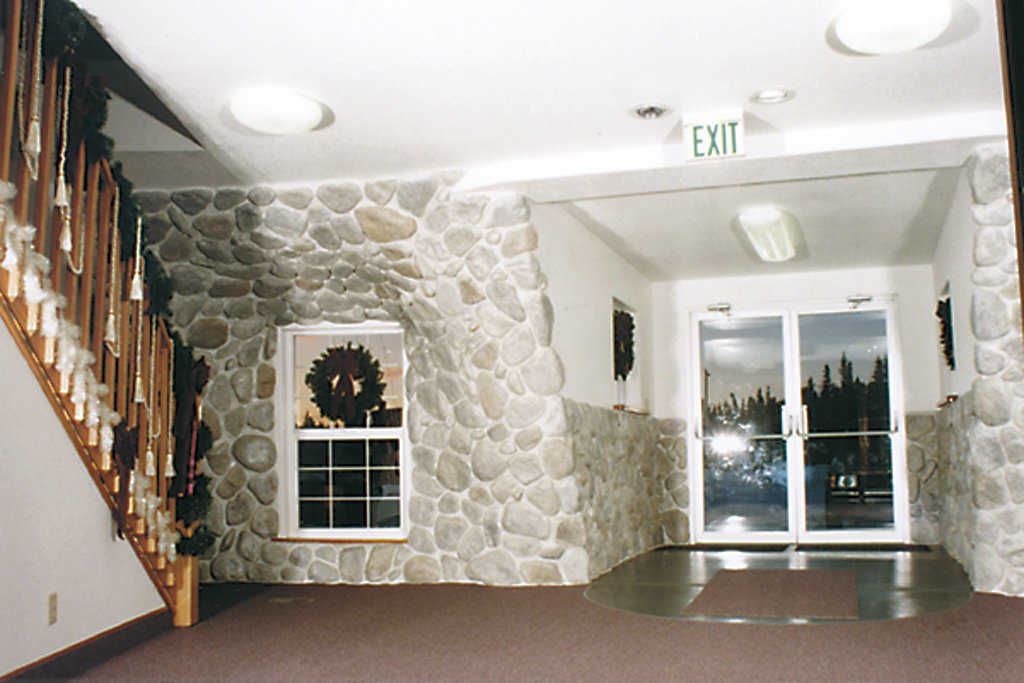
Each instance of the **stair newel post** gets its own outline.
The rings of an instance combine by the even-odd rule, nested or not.
[[[195,556],[179,555],[175,562],[174,568],[175,584],[173,588],[174,606],[173,624],[178,627],[188,627],[194,625],[198,620],[198,560]]]

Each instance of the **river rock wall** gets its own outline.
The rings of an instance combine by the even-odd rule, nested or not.
[[[476,582],[495,585],[584,583],[589,577],[584,535],[563,532],[581,522],[564,406],[559,393],[564,381],[561,359],[550,346],[553,311],[535,253],[538,241],[526,200],[519,195],[453,194],[450,176],[440,175],[411,181],[336,182],[315,187],[196,188],[182,191],[137,193],[149,243],[173,279],[173,326],[207,358],[213,373],[202,404],[216,441],[206,463],[215,499],[207,520],[218,539],[200,563],[203,580],[274,582]],[[272,437],[276,422],[274,395],[280,387],[275,366],[277,328],[292,323],[356,323],[379,318],[401,322],[409,364],[406,371],[407,421],[412,466],[408,543],[298,543],[279,540],[279,448]]]
[[[974,202],[970,210],[975,228],[972,259],[971,333],[976,344],[974,362],[978,377],[969,391],[940,411],[938,423],[938,459],[942,472],[941,540],[947,549],[965,568],[976,590],[1024,596],[1024,338],[1021,331],[1021,308],[1017,277],[1016,237],[1010,192],[1008,152],[1004,143],[979,147],[965,164]]]

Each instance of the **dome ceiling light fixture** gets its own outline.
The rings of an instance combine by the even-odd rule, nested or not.
[[[752,102],[760,104],[778,104],[792,100],[795,96],[795,91],[789,89],[778,87],[771,87],[762,89],[754,93],[750,98]]]
[[[927,44],[939,37],[949,26],[952,19],[952,8],[949,0],[903,0],[896,2],[889,0],[851,0],[837,16],[833,25],[836,38],[848,48],[859,53],[875,55],[892,54],[911,51]]]
[[[327,118],[327,106],[316,100],[287,87],[270,85],[247,87],[239,90],[230,100],[229,108],[235,119],[245,127],[258,132],[273,135],[290,135],[308,132],[320,127]]]
[[[759,257],[766,262],[782,262],[794,258],[796,254],[795,237],[797,223],[794,215],[770,205],[761,205],[743,209],[737,216],[737,221]]]
[[[655,120],[661,118],[672,110],[664,105],[651,103],[634,106],[630,111],[636,117],[645,120]]]

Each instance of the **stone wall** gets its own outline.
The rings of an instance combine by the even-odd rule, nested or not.
[[[476,582],[499,585],[581,583],[588,579],[584,536],[563,531],[580,522],[579,501],[560,390],[564,380],[561,361],[550,345],[553,313],[535,254],[537,239],[526,200],[516,195],[452,194],[448,175],[412,181],[337,182],[313,188],[204,189],[138,193],[149,243],[174,280],[173,325],[205,356],[213,371],[203,406],[216,441],[206,463],[215,499],[207,521],[219,539],[200,564],[203,580],[277,582]],[[321,544],[278,541],[278,451],[272,436],[275,414],[277,327],[293,323],[353,323],[384,318],[402,323],[409,365],[405,379],[412,468],[408,544]]]
[[[943,502],[940,523],[942,540],[950,554],[963,565],[977,590],[1024,596],[1024,338],[1021,331],[1020,303],[1017,279],[1016,236],[1012,216],[1006,144],[982,146],[968,159],[966,170],[974,201],[971,211],[975,226],[972,280],[974,287],[970,311],[971,331],[976,343],[974,362],[978,377],[968,392],[940,411],[938,460],[942,471]]]
[[[627,559],[667,543],[684,545],[689,539],[687,461],[685,424],[678,420],[660,420],[564,400],[574,464],[574,473],[579,492],[581,516],[559,528],[574,542],[584,541],[589,561],[589,577],[597,577]]]
[[[906,445],[908,494],[911,542],[921,544],[937,544],[941,542],[941,517],[943,504],[945,467],[940,462],[940,457],[937,415],[933,412],[906,415],[907,441]]]
[[[1024,597],[1024,442],[1019,425],[1008,424],[998,431],[985,423],[985,408],[978,403],[976,391],[972,389],[941,411],[939,421],[940,458],[946,468],[944,502],[941,523],[943,544],[952,556],[963,565],[976,590]]]

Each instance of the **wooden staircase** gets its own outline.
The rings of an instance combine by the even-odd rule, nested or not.
[[[39,54],[39,0],[6,0],[0,100],[0,315],[47,397],[107,506],[122,518],[122,531],[180,627],[197,621],[197,574],[195,557],[178,556],[174,547],[181,529],[175,520],[175,497],[167,493],[173,477],[174,346],[162,319],[147,314],[150,294],[145,286],[132,297],[132,282],[143,266],[138,247],[127,261],[122,259],[123,240],[118,224],[119,204],[126,201],[105,158],[88,164],[84,140],[73,150],[66,150],[66,69],[59,58],[40,59],[39,78],[32,76],[33,55]],[[114,427],[119,424],[137,430],[138,450],[134,468],[119,467],[114,454]],[[38,122],[38,155],[32,154],[35,118]],[[19,97],[19,50],[24,64]],[[65,177],[69,193],[58,191]],[[54,205],[66,193],[70,201]]]

